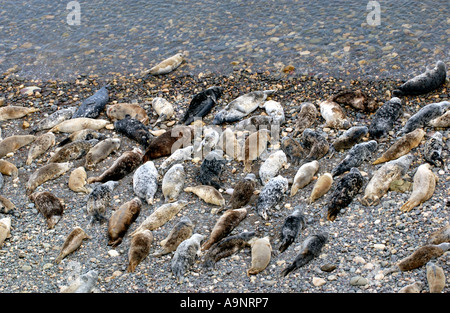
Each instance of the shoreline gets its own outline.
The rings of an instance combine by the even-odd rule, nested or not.
[[[306,201],[314,184],[310,184],[293,197],[286,195],[269,222],[262,221],[253,209],[249,215],[231,234],[256,229],[258,237],[271,236],[273,249],[277,248],[277,235],[285,217],[300,205],[306,215],[307,225],[288,250],[280,254],[274,254],[268,268],[256,276],[248,277],[246,271],[251,263],[250,249],[246,248],[234,255],[218,262],[213,270],[204,270],[199,259],[187,276],[188,280],[183,284],[177,284],[170,271],[171,254],[158,258],[149,255],[134,273],[126,273],[129,240],[128,236],[115,250],[107,245],[106,224],[86,229],[92,237],[58,266],[54,261],[66,236],[74,226],[87,227],[88,221],[83,202],[86,196],[70,191],[67,186],[69,173],[41,186],[37,190],[47,190],[64,199],[67,206],[64,217],[52,230],[48,230],[44,219],[25,196],[23,187],[32,173],[47,161],[49,153],[29,165],[24,165],[29,148],[24,146],[7,159],[19,168],[19,183],[14,183],[7,175],[1,194],[13,201],[17,208],[12,215],[12,235],[0,250],[0,293],[27,292],[57,293],[73,275],[96,269],[100,273],[94,292],[109,293],[136,292],[279,293],[392,293],[414,281],[421,281],[427,291],[425,268],[384,276],[384,270],[426,242],[428,235],[448,222],[448,208],[446,204],[450,182],[449,168],[434,169],[441,180],[432,198],[421,207],[404,214],[399,211],[398,204],[407,200],[410,193],[390,192],[375,207],[365,207],[355,200],[332,222],[327,221],[323,209],[327,199],[326,195],[309,206]],[[317,103],[345,88],[365,91],[380,104],[388,99],[400,80],[365,81],[324,78],[286,76],[281,78],[241,70],[230,76],[169,74],[144,80],[131,77],[119,77],[106,80],[80,76],[72,81],[56,81],[0,80],[0,98],[5,98],[2,106],[10,104],[37,106],[42,110],[23,118],[2,122],[2,139],[14,134],[26,134],[39,119],[59,109],[79,105],[80,101],[91,95],[104,84],[109,83],[112,87],[109,104],[134,101],[146,108],[151,120],[157,119],[150,105],[152,97],[163,96],[176,107],[175,125],[181,117],[194,94],[213,85],[224,86],[224,96],[203,121],[208,126],[218,109],[241,94],[254,90],[277,89],[272,99],[282,103],[287,121],[281,129],[287,136],[291,134],[299,106],[303,102]],[[189,207],[159,229],[153,232],[154,239],[150,254],[159,249],[159,244],[182,215],[188,215],[196,225],[195,231],[208,235],[218,216],[211,213],[212,205],[206,204],[192,194],[182,192],[180,198],[190,201]],[[330,233],[330,238],[320,256],[284,279],[278,273],[294,259],[305,237],[324,229]],[[404,98],[405,115],[396,123],[396,131],[407,118],[425,104],[449,99],[449,85],[447,80],[446,85],[427,95]],[[120,181],[120,187],[115,193],[110,208],[117,207],[134,197],[131,174]],[[103,161],[92,171],[88,171],[88,177],[102,173],[122,153],[132,149],[137,143],[121,136],[122,144],[119,152]],[[230,188],[244,175],[241,162],[229,159],[222,180]],[[128,230],[130,234],[162,201],[160,187],[155,198],[159,199],[153,207],[145,204],[139,217]],[[187,173],[185,186],[199,185],[195,174],[201,164],[188,161],[184,163]],[[346,107],[346,112],[356,126],[370,123],[371,115]],[[319,175],[331,170],[347,152],[343,151],[322,160]],[[342,132],[323,128],[323,120],[320,115],[312,128],[326,133],[329,143]],[[35,84],[41,88],[40,97],[20,95],[20,85],[29,86]],[[405,180],[412,181],[413,171],[422,162],[421,151],[423,144],[413,152],[418,157],[411,167]],[[379,143],[377,155],[395,141],[396,137],[391,135]],[[369,179],[376,167],[366,161],[360,169]],[[448,253],[440,258],[439,265],[448,273],[450,265]],[[292,165],[280,174],[292,179],[298,167]],[[354,285],[350,282],[360,276],[366,284]],[[320,269],[325,265],[335,265],[335,269],[329,272]],[[449,129],[444,129],[443,133],[448,148]],[[116,135],[113,130],[104,130],[107,137]],[[74,169],[84,163],[81,159],[74,161]],[[255,162],[252,171],[257,173],[260,162]],[[64,138],[65,134],[57,134],[57,143]],[[154,165],[158,165],[166,158],[159,158]],[[251,116],[263,113],[258,108]],[[107,117],[103,111],[100,118]],[[317,279],[324,283],[316,285]],[[161,129],[169,128],[166,123]],[[223,190],[224,198],[229,199]],[[449,155],[446,149],[444,157]]]

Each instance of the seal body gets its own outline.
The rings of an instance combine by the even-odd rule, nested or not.
[[[436,89],[440,86],[445,83],[446,77],[446,67],[444,62],[438,61],[433,69],[428,69],[423,73],[419,75],[414,77],[403,84],[396,90],[392,93],[396,96],[419,95],[428,93]]]
[[[92,238],[80,227],[75,227],[69,234],[66,238],[63,245],[60,250],[59,254],[55,260],[57,264],[61,263],[62,260],[70,254],[78,249],[81,245],[83,241],[83,240],[87,240]]]
[[[161,248],[159,251],[154,253],[153,256],[158,257],[165,255],[172,252],[176,250],[181,243],[192,236],[195,225],[192,222],[187,216],[183,216],[177,224],[173,227],[168,235],[165,239],[160,242]]]
[[[92,170],[95,166],[95,165],[108,157],[112,153],[120,148],[121,142],[120,138],[107,138],[97,143],[91,148],[90,148],[86,154],[85,161],[85,169]]]
[[[337,183],[333,191],[328,199],[327,214],[327,219],[330,221],[334,221],[341,209],[346,207],[353,201],[354,197],[358,194],[362,187],[364,183],[364,179],[363,177],[357,168],[352,168],[349,173],[345,174]]]
[[[305,162],[309,162],[313,160],[319,160],[327,154],[329,150],[329,145],[327,140],[322,134],[311,129],[308,128],[303,131],[301,139],[301,143],[305,150],[310,151],[305,158]]]
[[[173,71],[181,65],[185,58],[185,54],[183,53],[178,53],[162,61],[145,72],[144,75],[150,74],[153,75],[162,75],[167,74]]]
[[[0,219],[0,248],[2,247],[6,239],[10,237],[11,223],[11,219],[8,217]]]
[[[411,284],[404,287],[399,290],[399,293],[420,293],[423,287],[423,286],[421,282],[415,282]]]
[[[132,118],[138,120],[144,124],[144,125],[148,125],[149,121],[149,118],[145,109],[138,104],[130,103],[119,103],[106,107],[106,113],[109,119],[113,122],[123,119],[128,115]]]
[[[145,154],[143,160],[144,162],[162,157],[168,156],[178,149],[184,147],[191,145],[191,141],[193,137],[193,129],[188,126],[176,126],[171,129],[165,132],[152,140],[152,142],[147,146]]]
[[[112,197],[112,193],[115,188],[119,183],[115,181],[108,181],[104,183],[96,186],[95,186],[88,196],[86,207],[87,212],[91,217],[91,224],[96,222],[103,223],[108,219],[103,215],[105,215],[107,208],[110,204]]]
[[[41,135],[36,138],[31,145],[27,156],[26,164],[29,165],[31,164],[33,160],[40,156],[50,149],[51,147],[55,145],[56,141],[55,135],[51,132],[47,132],[47,133]]]
[[[445,242],[450,242],[450,224],[447,224],[447,225],[440,228],[432,233],[429,238],[428,243],[437,245],[438,244]]]
[[[431,120],[430,120],[428,124],[433,127],[440,128],[446,128],[450,127],[450,110],[447,110],[445,113]]]
[[[284,137],[281,142],[280,148],[284,151],[290,162],[295,165],[299,165],[303,159],[306,151],[300,143],[300,142],[292,138],[288,137]]]
[[[211,185],[217,189],[221,189],[222,185],[220,178],[226,161],[223,157],[223,151],[219,150],[213,150],[205,156],[200,167],[200,171],[198,177],[199,182],[204,185]]]
[[[315,175],[319,168],[319,162],[316,160],[309,162],[302,165],[298,170],[294,178],[290,194],[291,197],[297,194],[298,191],[306,186],[313,180],[313,176]]]
[[[131,224],[136,220],[140,213],[141,209],[142,203],[140,199],[136,197],[120,206],[111,216],[109,220],[108,227],[108,239],[109,237],[108,245],[115,247],[119,245],[122,241]]]
[[[186,192],[191,192],[198,196],[201,199],[207,203],[213,204],[222,207],[226,206],[225,205],[225,200],[222,195],[217,189],[212,186],[206,185],[199,185],[197,186],[187,187],[183,190]]]
[[[174,113],[174,109],[171,103],[165,99],[161,97],[155,97],[152,101],[152,107],[158,115],[159,117],[155,123],[155,125],[161,122],[162,122],[166,121],[172,117]]]
[[[16,208],[13,202],[9,200],[9,199],[5,197],[0,195],[0,213],[8,214],[9,213]]]
[[[264,185],[273,177],[277,176],[282,167],[287,164],[287,158],[285,153],[281,150],[277,150],[272,152],[269,156],[263,163],[260,167],[259,172],[259,176],[263,185]]]
[[[58,150],[48,159],[48,163],[61,163],[79,159],[85,156],[88,152],[98,141],[97,139],[93,139],[86,141],[75,141],[68,144],[62,147]]]
[[[156,194],[158,186],[158,179],[159,175],[155,166],[152,161],[148,161],[143,164],[137,168],[133,176],[133,190],[136,195],[141,199],[145,200],[148,205],[153,204],[154,196]]]
[[[280,244],[278,249],[280,253],[284,252],[296,239],[298,235],[305,226],[306,222],[305,218],[301,210],[297,209],[286,218],[281,228],[279,240],[280,240]]]
[[[71,119],[73,114],[76,110],[78,108],[74,107],[68,107],[70,108],[60,109],[41,120],[35,125],[32,127],[30,133],[34,134],[39,131],[46,130],[50,129],[66,120],[67,120]]]
[[[147,229],[152,231],[160,227],[166,223],[170,220],[177,214],[186,206],[187,206],[188,202],[184,200],[177,200],[179,201],[164,204],[159,207],[141,223],[137,229],[129,235],[134,236],[143,230]]]
[[[176,201],[179,195],[183,188],[186,174],[185,173],[184,166],[181,164],[175,164],[167,171],[163,178],[162,183],[162,191],[166,202],[172,202]]]
[[[222,95],[223,91],[222,87],[213,86],[203,91],[196,94],[192,99],[185,114],[181,120],[181,122],[187,125],[191,124],[196,118],[202,118],[208,114],[217,103]]]
[[[274,90],[267,90],[263,91],[254,91],[240,96],[235,99],[228,104],[221,110],[216,114],[214,118],[212,123],[216,125],[235,122],[240,120],[255,110],[259,107],[261,107],[266,100],[267,96],[275,92]]]
[[[175,151],[161,163],[158,169],[160,174],[164,175],[168,168],[175,164],[182,163],[187,160],[192,160],[193,147],[192,145],[185,148],[180,148]]]
[[[50,180],[55,179],[67,172],[71,168],[73,164],[70,162],[66,162],[62,163],[50,163],[45,165],[41,167],[37,170],[30,176],[26,185],[26,195],[30,195],[37,187]]]
[[[110,123],[108,120],[88,118],[86,117],[81,117],[77,118],[73,118],[62,122],[51,128],[50,131],[56,133],[60,132],[67,133],[73,133],[77,131],[84,130],[84,129],[99,130],[103,128]]]
[[[87,128],[88,129],[83,129],[76,131],[72,133],[61,141],[62,142],[59,142],[57,146],[61,147],[71,142],[78,141],[85,141],[94,139],[103,140],[107,137],[96,130]]]
[[[446,280],[445,275],[443,268],[436,265],[436,264],[432,262],[428,262],[426,265],[426,275],[430,293],[441,293],[444,289],[446,284]]]
[[[417,206],[430,199],[434,192],[435,188],[438,178],[430,169],[431,166],[428,162],[419,166],[414,176],[413,181],[413,189],[408,201],[399,209],[403,212],[408,212]]]
[[[83,166],[77,168],[72,171],[69,177],[68,185],[71,190],[75,192],[80,192],[84,193],[89,194],[92,190],[84,186],[86,185],[87,174]]]
[[[271,116],[263,115],[257,115],[244,119],[233,126],[237,130],[243,130],[256,131],[262,129],[271,129],[271,124],[273,119]]]
[[[234,254],[244,248],[250,245],[251,240],[255,237],[255,231],[245,231],[236,235],[230,236],[223,239],[213,245],[208,251],[205,255],[204,260],[204,267],[213,267],[218,261],[222,259],[230,256]]]
[[[0,143],[0,158],[2,158],[8,154],[9,153],[14,152],[19,149],[33,142],[36,138],[36,136],[32,135],[13,135],[3,139]]]
[[[231,197],[229,203],[232,209],[237,209],[242,207],[248,204],[252,197],[256,187],[256,177],[252,172],[243,179],[237,182],[235,186]]]
[[[48,228],[51,229],[61,220],[65,207],[63,203],[60,199],[50,192],[45,191],[43,192],[38,192],[34,193],[29,196],[30,201],[34,202],[37,209],[45,218],[47,223]]]
[[[84,100],[81,104],[77,110],[73,115],[72,118],[86,117],[87,118],[97,118],[104,109],[109,100],[108,90],[106,86],[104,86],[93,94],[93,95]]]
[[[282,276],[287,276],[291,272],[295,270],[304,266],[310,262],[315,258],[319,256],[324,246],[328,240],[328,233],[322,232],[308,237],[301,243],[300,251],[297,255],[292,263],[284,269],[281,273]]]
[[[429,122],[434,119],[444,114],[450,107],[450,101],[441,101],[443,102],[429,104],[420,109],[419,111],[409,118],[400,132],[404,134],[411,132],[418,128],[423,128],[428,126]]]
[[[114,127],[115,131],[142,145],[145,150],[149,145],[153,139],[153,135],[150,132],[147,126],[140,121],[135,119],[128,115],[123,119],[114,121]]]
[[[431,164],[437,167],[440,166],[445,166],[444,161],[442,157],[442,151],[444,144],[442,138],[443,138],[442,133],[438,132],[435,132],[426,142],[423,151],[423,156],[425,160],[426,161]]]
[[[184,276],[189,269],[193,266],[198,254],[200,253],[200,246],[201,242],[204,238],[202,234],[195,233],[189,238],[180,243],[175,252],[172,259],[171,264],[171,269],[173,274],[178,282],[183,282]]]
[[[360,90],[354,91],[342,91],[331,97],[331,100],[341,105],[347,105],[351,107],[360,111],[367,112],[372,112],[376,110],[377,106],[376,102],[368,97],[365,93]]]
[[[98,279],[98,272],[95,270],[90,270],[90,271],[84,274],[79,276],[71,285],[61,290],[61,293],[91,293],[93,290]]]
[[[272,247],[270,243],[270,239],[267,235],[266,237],[257,239],[251,242],[251,252],[252,260],[250,269],[247,270],[247,275],[255,275],[259,273],[265,269],[269,264],[271,259]]]
[[[335,150],[338,151],[349,149],[355,145],[359,140],[367,134],[368,134],[368,127],[366,126],[354,126],[343,132],[343,134],[333,141],[332,145]]]
[[[234,209],[230,209],[224,212],[219,218],[216,222],[211,232],[207,241],[202,245],[201,250],[204,251],[209,249],[212,245],[228,235],[234,228],[238,226],[243,219],[247,216],[248,212],[247,208],[245,206],[244,208]]]
[[[99,176],[93,177],[88,178],[87,182],[90,184],[95,182],[99,182],[103,183],[110,180],[114,180],[116,181],[121,179],[133,171],[141,164],[142,156],[142,151],[138,148],[134,148],[133,150],[124,152],[112,165]]]
[[[438,257],[442,256],[450,247],[450,243],[442,243],[438,245],[428,245],[422,246],[414,251],[412,254],[404,258],[397,263],[397,267],[402,271],[409,271],[423,266],[427,264],[431,260]]]
[[[0,107],[0,121],[4,121],[8,120],[21,118],[32,113],[37,112],[40,110],[38,108],[9,105],[9,106]]]
[[[281,125],[284,124],[285,120],[285,116],[283,107],[282,107],[281,103],[273,100],[269,100],[264,102],[263,107],[268,115],[270,116],[273,124]]]
[[[329,100],[325,100],[319,104],[320,112],[321,116],[325,119],[326,123],[324,124],[328,127],[338,129],[348,129],[351,125],[344,111],[341,106],[337,103],[333,101]]]
[[[288,180],[280,175],[271,179],[262,189],[257,199],[256,208],[257,214],[267,221],[268,217],[269,210],[276,206],[281,201],[288,189]]]
[[[11,176],[11,177],[15,182],[18,178],[18,168],[12,163],[8,161],[1,159],[0,160],[0,172],[2,175],[6,175]]]
[[[318,178],[314,186],[310,196],[309,198],[309,202],[310,204],[317,200],[319,198],[326,194],[330,189],[332,185],[333,181],[333,177],[332,177],[331,173],[325,173]]]
[[[129,264],[128,262],[127,272],[134,272],[137,266],[149,255],[150,251],[154,238],[152,232],[149,230],[145,230],[135,235],[131,238],[130,243],[130,247],[128,253],[128,258]]]
[[[372,141],[364,142],[360,143],[351,148],[348,153],[345,157],[331,172],[332,176],[335,177],[340,175],[349,170],[353,168],[359,167],[364,161],[368,161],[376,150],[378,146],[377,142],[374,140],[370,140]]]
[[[270,131],[266,129],[263,129],[251,134],[246,138],[245,142],[243,159],[244,167],[244,172],[251,172],[252,162],[255,160],[265,151],[270,140]]]
[[[392,182],[401,179],[407,172],[414,158],[413,154],[408,154],[399,158],[388,162],[376,170],[365,189],[364,197],[359,200],[364,205],[368,206],[377,205],[380,201],[380,200],[388,191]]]
[[[425,131],[423,129],[419,128],[403,136],[394,143],[389,149],[384,152],[382,156],[373,162],[374,165],[382,163],[388,161],[396,159],[408,153],[413,149],[419,145],[425,135]]]
[[[300,105],[300,110],[296,117],[296,123],[294,131],[293,136],[296,137],[302,134],[304,130],[312,126],[315,122],[319,113],[317,110],[316,106],[310,102],[305,102]]]
[[[382,137],[386,135],[389,131],[393,129],[395,123],[399,118],[403,112],[401,100],[397,97],[393,97],[379,108],[377,110],[373,116],[369,126],[369,133],[370,137],[377,139]]]

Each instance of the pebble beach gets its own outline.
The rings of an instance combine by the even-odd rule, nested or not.
[[[402,288],[415,282],[422,282],[422,292],[428,293],[425,267],[405,272],[386,274],[385,270],[427,243],[430,234],[448,223],[449,166],[431,169],[440,178],[432,198],[405,214],[398,209],[409,197],[411,190],[390,190],[377,206],[363,206],[356,198],[333,222],[326,220],[327,194],[310,205],[307,200],[314,185],[314,180],[292,197],[287,193],[268,220],[263,220],[253,209],[231,234],[255,230],[258,237],[270,236],[273,251],[270,263],[265,270],[256,275],[246,276],[251,263],[251,251],[249,247],[219,261],[212,270],[201,267],[202,256],[198,257],[183,283],[177,283],[170,270],[171,253],[158,258],[151,256],[181,216],[188,216],[195,225],[195,232],[208,236],[218,217],[213,211],[215,206],[206,203],[191,193],[181,192],[179,198],[189,201],[188,206],[167,223],[153,232],[154,239],[150,254],[136,269],[135,273],[127,273],[129,238],[126,234],[122,243],[114,249],[107,245],[107,223],[91,226],[85,207],[86,195],[73,192],[67,187],[69,172],[38,187],[37,191],[49,191],[64,201],[66,207],[62,220],[52,229],[48,229],[45,220],[25,194],[25,184],[32,173],[47,162],[52,153],[52,149],[29,165],[25,164],[29,147],[25,146],[4,158],[19,169],[18,182],[5,175],[1,195],[11,200],[16,208],[8,214],[1,214],[0,218],[11,216],[11,237],[6,239],[0,251],[0,293],[59,293],[78,276],[94,269],[99,275],[92,292],[99,293],[375,293],[397,293]],[[269,98],[283,104],[286,120],[280,129],[281,137],[288,136],[293,132],[299,107],[304,102],[311,102],[315,105],[342,90],[362,90],[380,105],[392,97],[391,92],[408,77],[378,80],[322,78],[281,73],[279,78],[247,68],[236,69],[232,74],[219,76],[205,73],[186,75],[181,67],[176,71],[164,76],[99,78],[94,75],[79,75],[75,80],[61,81],[40,81],[23,79],[11,73],[4,73],[0,83],[1,106],[14,105],[35,107],[41,110],[21,118],[1,122],[2,138],[19,134],[27,134],[38,121],[59,109],[76,106],[106,83],[111,86],[109,104],[131,102],[144,107],[153,123],[158,117],[151,107],[152,98],[159,96],[164,97],[174,105],[176,113],[172,119],[149,129],[156,131],[178,124],[193,95],[211,86],[224,87],[223,97],[202,122],[208,126],[220,108],[238,96],[251,91],[273,89],[277,91]],[[410,116],[426,104],[449,99],[448,79],[443,87],[423,96],[402,97],[404,112],[389,135],[381,139],[374,157],[380,156],[396,139],[395,134]],[[329,238],[319,257],[284,278],[279,273],[295,259],[303,239],[321,231],[328,232]],[[305,216],[306,224],[294,243],[283,253],[277,252],[279,231],[286,217],[299,207]],[[58,265],[54,262],[67,235],[76,226],[83,228],[91,237]],[[120,149],[86,173],[90,177],[103,173],[122,153],[140,145],[128,138],[116,134],[113,129],[101,129],[107,137],[119,136],[122,141]],[[133,198],[132,173],[121,179],[106,214],[107,219],[117,207]],[[228,189],[245,176],[242,163],[229,158],[221,178]],[[345,151],[327,155],[319,160],[320,167],[314,179],[332,170],[345,155]],[[199,185],[197,176],[201,161],[196,159],[183,162],[186,173],[185,187]],[[139,218],[129,227],[131,233],[153,210],[165,202],[160,187],[155,196],[154,206],[144,203]],[[353,125],[369,125],[372,115],[345,106],[345,111]],[[311,128],[324,134],[330,144],[343,131],[324,127],[324,120],[319,116]],[[403,180],[411,183],[416,168],[423,162],[423,142],[411,151],[416,158]],[[367,182],[378,167],[365,161],[359,168]],[[279,174],[292,180],[299,167],[291,165],[282,169]],[[434,261],[448,273],[450,265],[448,252]],[[448,160],[448,129],[441,129],[444,139],[443,159]],[[28,95],[21,94],[20,90],[27,86],[39,86],[39,92]],[[258,177],[258,169],[264,160],[263,156],[253,163],[252,171]],[[74,161],[74,169],[85,164],[82,158]],[[427,136],[433,134],[437,129],[426,127]],[[57,143],[68,134],[56,133]],[[263,109],[258,109],[250,115],[265,114]],[[165,157],[153,161],[157,168]],[[224,190],[220,190],[227,201],[230,197]],[[258,179],[257,191],[263,187]],[[268,146],[268,154],[275,148]],[[98,118],[107,118],[104,112]],[[254,207],[254,197],[250,204]]]

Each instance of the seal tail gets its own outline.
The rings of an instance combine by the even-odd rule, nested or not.
[[[296,268],[295,264],[294,263],[290,265],[284,269],[281,273],[281,274],[284,278],[286,276]]]
[[[377,159],[373,162],[372,161],[372,165],[375,165],[389,161],[386,157],[382,156],[381,157]]]
[[[409,200],[399,209],[403,212],[408,212],[412,210],[412,209],[418,205],[419,205],[419,201],[412,199],[413,200]]]

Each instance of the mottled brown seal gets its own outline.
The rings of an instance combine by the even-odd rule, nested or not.
[[[138,104],[130,103],[120,103],[112,105],[106,107],[106,113],[109,119],[113,122],[117,120],[124,119],[126,115],[130,115],[131,117],[140,121],[145,125],[148,125],[149,121],[149,118],[145,109]]]
[[[90,184],[96,182],[100,182],[104,183],[110,180],[118,181],[127,175],[135,170],[142,162],[142,151],[138,148],[134,148],[133,150],[124,152],[111,166],[100,175],[98,176],[88,178],[87,182]]]
[[[99,142],[88,151],[85,158],[85,168],[89,170],[93,170],[96,164],[107,158],[110,154],[119,149],[122,141],[118,138],[108,138]]]
[[[63,163],[53,163],[47,164],[41,167],[37,170],[30,176],[26,185],[26,195],[30,195],[37,187],[50,180],[55,179],[67,172],[71,168],[73,164],[70,162]]]
[[[247,216],[248,212],[248,207],[237,209],[230,209],[224,212],[219,218],[216,222],[210,234],[208,239],[201,247],[202,251],[208,250],[213,244],[219,241],[230,233],[234,228],[238,226],[243,219]]]
[[[1,159],[0,160],[0,172],[1,174],[11,176],[11,177],[14,181],[18,179],[18,170],[16,166],[12,163],[8,161]]]
[[[430,293],[440,293],[444,290],[446,283],[446,279],[445,274],[443,268],[437,265],[433,262],[428,262],[426,265],[426,275]]]
[[[122,241],[131,224],[137,219],[141,211],[142,203],[139,198],[136,197],[131,200],[125,203],[118,208],[111,216],[109,220],[108,227],[108,239],[109,237],[108,245],[115,247],[119,245]]]
[[[55,261],[58,264],[67,256],[79,248],[84,240],[91,239],[91,238],[82,228],[77,226],[72,230],[66,238],[62,247]]]
[[[409,271],[423,266],[427,264],[431,260],[440,256],[450,249],[450,243],[442,243],[438,245],[426,245],[421,247],[417,249],[410,255],[406,257],[401,260],[396,264],[395,269],[399,269],[401,271]]]
[[[26,162],[27,166],[31,164],[33,160],[42,155],[46,152],[53,146],[55,145],[56,140],[55,135],[51,132],[47,132],[37,137],[31,145],[28,154]]]
[[[151,246],[154,238],[152,232],[147,229],[140,232],[131,238],[129,251],[128,254],[128,263],[127,272],[134,272],[136,267],[149,255]]]
[[[161,249],[153,254],[153,256],[158,257],[165,255],[176,250],[179,245],[185,240],[191,237],[193,233],[194,227],[195,226],[192,222],[187,216],[183,216],[177,224],[172,228],[170,232],[165,239],[160,242]]]
[[[30,195],[29,198],[35,205],[38,211],[45,217],[47,224],[48,228],[51,229],[60,221],[63,215],[65,208],[63,201],[52,193],[47,191],[41,192],[36,192]]]
[[[419,145],[425,135],[425,130],[419,128],[403,136],[399,139],[387,150],[383,154],[383,155],[372,163],[374,165],[396,159],[408,153],[413,149]]]
[[[8,154],[9,153],[14,152],[19,149],[33,142],[36,138],[36,136],[32,135],[13,135],[3,139],[0,143],[0,158],[2,158]]]

